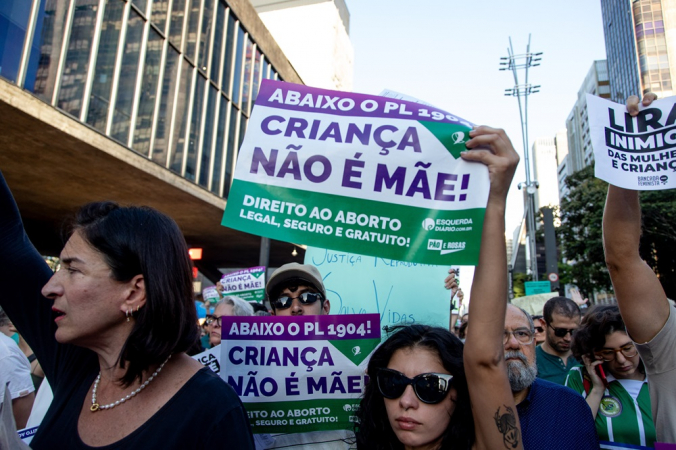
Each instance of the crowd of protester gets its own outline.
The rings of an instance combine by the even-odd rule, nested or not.
[[[190,262],[185,242],[174,220],[148,207],[123,207],[107,201],[83,206],[68,229],[68,238],[60,257],[61,269],[54,274],[29,241],[8,186],[0,174],[0,281],[6,288],[0,299],[0,379],[7,389],[0,393],[0,448],[23,448],[15,430],[26,427],[37,389],[46,377],[54,396],[31,443],[32,448],[86,449],[93,447],[136,449],[170,448],[295,449],[594,449],[613,444],[651,449],[656,442],[676,443],[676,346],[676,316],[656,276],[639,257],[640,211],[637,193],[610,186],[603,221],[606,260],[619,305],[587,307],[579,294],[548,299],[539,317],[507,302],[506,252],[504,242],[506,197],[519,159],[504,131],[486,127],[473,128],[462,159],[487,165],[491,181],[482,234],[482,242],[467,314],[450,318],[449,328],[415,325],[397,327],[387,335],[368,361],[366,384],[354,429],[252,436],[245,408],[229,384],[188,355],[220,346],[222,316],[290,316],[330,314],[332,308],[320,272],[312,265],[289,263],[274,271],[264,288],[269,307],[234,296],[224,296],[213,306],[199,329],[193,298]],[[463,299],[454,268],[444,281],[453,298]],[[634,116],[638,110],[638,99],[630,98],[627,111]],[[205,417],[204,404],[217,406]],[[642,105],[648,106],[655,97],[647,94]]]

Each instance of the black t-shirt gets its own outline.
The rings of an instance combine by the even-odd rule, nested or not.
[[[52,275],[52,271],[32,245],[24,231],[19,212],[3,177],[0,172],[0,285],[3,289],[0,298],[1,305],[36,355],[54,392],[54,399],[31,443],[33,449],[92,449],[81,441],[77,429],[80,411],[90,388],[99,371],[97,355],[92,351],[71,345],[58,343],[54,336],[56,329],[51,310],[53,302],[42,296],[41,290]],[[243,405],[232,388],[207,367],[199,371],[155,414],[131,434],[115,443],[98,449],[211,449],[253,449],[254,445],[249,423]],[[141,396],[134,401],[143,401]]]

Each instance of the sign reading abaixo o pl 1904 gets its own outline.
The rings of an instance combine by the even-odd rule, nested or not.
[[[222,224],[243,231],[279,240],[302,243],[318,247],[401,260],[433,264],[476,264],[489,186],[488,172],[483,164],[466,162],[460,158],[472,126],[469,122],[431,106],[400,99],[325,90],[287,83],[265,80],[261,86],[241,149]]]

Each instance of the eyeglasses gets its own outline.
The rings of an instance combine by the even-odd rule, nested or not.
[[[298,299],[302,305],[309,305],[314,303],[319,300],[323,300],[323,297],[321,293],[304,292],[295,297],[281,296],[272,303],[273,308],[282,310],[291,307],[292,303],[294,299]]]
[[[593,353],[599,357],[606,362],[610,362],[616,359],[617,353],[622,353],[625,358],[630,358],[635,357],[638,353],[637,349],[633,343],[629,343],[617,349],[606,349],[599,351]]]
[[[505,330],[504,332],[503,345],[506,344],[509,340],[510,335],[513,335],[518,342],[525,345],[530,344],[534,338],[533,333],[528,330],[524,328],[525,329],[518,329],[513,331],[509,331]]]
[[[205,323],[208,325],[221,326],[221,317],[219,316],[210,315],[206,315]]]
[[[554,330],[554,333],[556,337],[562,338],[566,336],[566,335],[570,333],[572,338],[573,333],[576,331],[576,328],[571,329],[563,328],[558,328],[554,327],[549,324],[546,325],[550,327],[550,328]]]
[[[402,396],[407,386],[412,385],[417,398],[424,403],[431,404],[435,404],[440,402],[445,398],[450,386],[450,382],[454,376],[449,374],[425,373],[416,376],[411,379],[407,377],[402,373],[392,369],[381,368],[377,374],[377,381],[379,390],[383,397],[390,399],[396,399]]]

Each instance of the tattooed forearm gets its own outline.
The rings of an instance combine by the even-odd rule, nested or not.
[[[504,406],[505,412],[501,414],[501,408],[498,408],[494,417],[495,422],[499,432],[503,434],[503,441],[505,448],[510,449],[517,448],[520,440],[520,431],[517,425],[516,415],[511,407]]]

